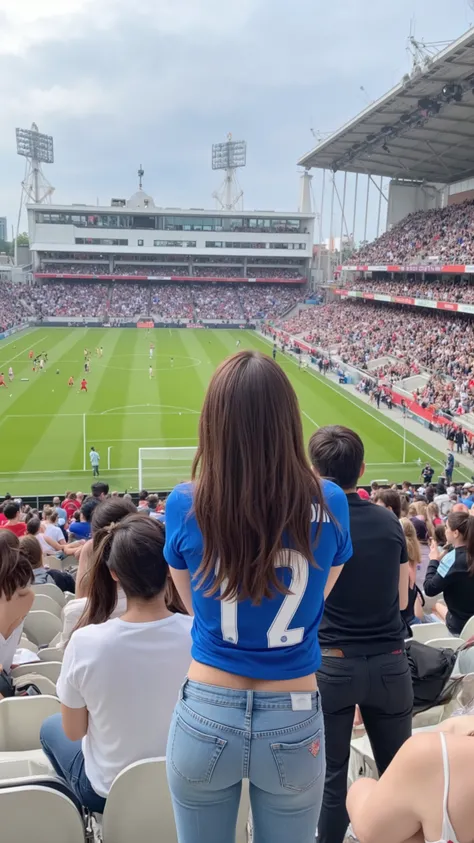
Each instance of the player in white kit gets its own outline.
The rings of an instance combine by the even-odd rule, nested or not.
[[[11,366],[8,371],[8,373],[9,381],[12,382],[14,378],[14,374],[13,369]]]

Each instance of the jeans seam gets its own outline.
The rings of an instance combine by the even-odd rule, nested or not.
[[[275,730],[268,730],[264,732],[252,733],[252,739],[263,739],[274,738],[285,735],[290,735],[304,728],[309,728],[318,720],[323,717],[321,711],[318,711],[310,718],[288,727]]]
[[[245,736],[246,733],[244,729],[240,729],[233,727],[224,725],[195,713],[183,701],[179,704],[182,706],[186,713],[198,723],[208,726],[215,729],[235,735],[241,738]],[[179,706],[178,708],[177,714],[180,715]]]

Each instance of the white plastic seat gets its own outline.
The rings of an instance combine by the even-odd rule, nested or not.
[[[23,634],[20,640],[19,644],[19,648],[28,649],[34,653],[38,653],[39,647],[31,641]]]
[[[62,608],[54,598],[47,595],[40,594],[36,594],[34,600],[31,611],[47,611],[61,618]]]
[[[449,648],[456,651],[463,646],[465,642],[462,638],[450,637],[446,637],[442,638],[437,638],[431,639],[425,642],[429,646],[439,649]]]
[[[39,696],[12,697],[0,700],[0,752],[23,752],[31,750],[41,749],[40,736],[41,726],[45,719],[51,715],[60,712],[60,703],[56,696],[42,695]]]
[[[48,787],[33,784],[0,788],[1,843],[19,843],[19,841],[33,841],[36,843],[85,843],[85,832],[82,817],[74,802],[64,794]]]
[[[421,643],[425,643],[430,640],[433,640],[437,638],[445,638],[451,636],[445,624],[441,622],[437,623],[414,624],[411,628],[413,639]]]
[[[37,611],[32,610],[27,615],[24,622],[24,631],[29,639],[30,639],[40,647],[49,645],[53,638],[61,632],[62,628],[62,623],[59,617],[49,612],[43,610]]]
[[[119,774],[113,783],[106,804],[103,816],[102,831],[103,843],[128,843],[132,840],[159,840],[159,843],[178,843],[172,804],[167,782],[165,758],[157,758],[137,762],[129,766]],[[244,843],[247,839],[246,831],[249,813],[248,781],[243,781],[242,786],[242,794],[237,826],[236,843]]]
[[[52,662],[62,662],[64,656],[64,652],[63,650],[53,646],[39,650],[38,650],[37,654],[41,661]]]
[[[36,662],[19,666],[13,669],[11,673],[14,680],[29,674],[37,674],[45,677],[55,684],[58,680],[62,665],[60,660],[56,661],[44,661]]]
[[[48,583],[42,584],[33,585],[33,589],[36,594],[40,594],[45,595],[51,597],[62,607],[66,601],[63,593],[55,583]]]
[[[474,616],[468,620],[460,634],[460,637],[465,641],[469,640],[470,638],[474,636]]]

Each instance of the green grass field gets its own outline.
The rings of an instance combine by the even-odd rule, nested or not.
[[[236,351],[236,340],[241,339],[241,347],[269,351],[268,342],[252,332],[220,330],[157,330],[58,328],[40,327],[0,342],[0,370],[6,374],[7,388],[0,388],[0,492],[22,495],[59,493],[69,489],[86,491],[93,478],[88,456],[92,444],[101,454],[101,477],[109,482],[111,489],[136,491],[138,487],[138,447],[190,448],[196,445],[198,418],[207,384],[219,361]],[[306,439],[319,426],[336,423],[351,425],[362,437],[366,447],[367,472],[364,481],[387,479],[394,481],[419,479],[418,459],[430,459],[438,469],[444,456],[421,439],[408,434],[405,466],[402,462],[403,442],[401,427],[323,378],[308,371],[299,371],[295,363],[279,354],[277,359],[289,375],[298,394]],[[147,488],[164,491],[188,476],[191,451],[175,461],[147,462],[143,481]],[[49,362],[45,371],[34,373],[27,354],[31,348],[37,353],[48,351]],[[87,394],[78,392],[83,370],[85,346],[93,351]],[[155,342],[154,379],[149,379],[149,342]],[[7,374],[10,364],[16,376],[11,387],[8,383]],[[471,479],[468,469],[457,470],[457,478]],[[94,349],[103,345],[103,358],[97,359]],[[75,377],[75,387],[68,388],[69,376]]]

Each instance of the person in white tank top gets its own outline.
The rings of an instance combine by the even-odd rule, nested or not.
[[[459,717],[445,722],[435,731],[416,734],[404,744],[380,780],[360,779],[353,784],[348,793],[347,806],[354,835],[362,843],[474,843],[474,781],[471,773],[474,766],[474,717]]]

